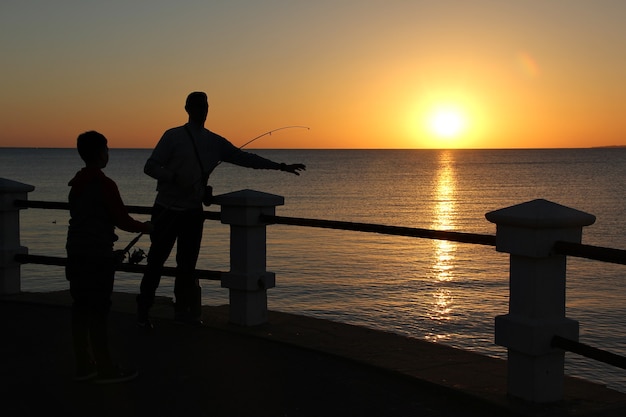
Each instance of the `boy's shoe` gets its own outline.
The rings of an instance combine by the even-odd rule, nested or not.
[[[145,301],[142,301],[141,294],[136,296],[137,306],[137,327],[145,329],[153,329],[153,325],[150,320],[149,316],[149,312],[150,308],[147,306]]]
[[[138,376],[138,372],[135,370],[124,370],[118,367],[114,367],[109,370],[103,372],[99,372],[97,377],[94,379],[94,383],[99,384],[105,384],[120,383],[129,381],[134,379]]]
[[[98,375],[95,363],[89,363],[89,365],[78,368],[77,371],[75,378],[74,376],[74,381],[79,382],[84,382],[89,381],[93,379]]]
[[[203,322],[200,317],[195,317],[193,316],[189,313],[185,312],[177,312],[175,315],[175,321],[181,323],[197,326],[203,326]]]
[[[138,328],[149,330],[153,329],[154,327],[153,323],[147,318],[138,318],[136,324]]]

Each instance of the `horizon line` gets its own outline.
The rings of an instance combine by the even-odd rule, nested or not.
[[[597,146],[575,147],[513,147],[491,148],[484,148],[480,147],[472,148],[353,148],[267,148],[247,148],[248,151],[255,150],[255,151],[272,150],[302,150],[309,151],[354,150],[391,150],[398,151],[403,150],[407,151],[424,150],[512,150],[560,150],[583,149],[597,149],[626,148],[626,144],[621,145],[607,145]],[[40,149],[44,150],[61,149],[77,149],[74,147],[60,147],[38,146],[0,146],[0,149]],[[150,150],[154,147],[131,147],[127,148],[123,147],[111,147],[108,149],[127,150]]]

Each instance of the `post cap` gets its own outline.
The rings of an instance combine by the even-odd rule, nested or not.
[[[238,206],[261,207],[284,205],[284,197],[277,195],[262,192],[248,189],[242,190],[215,196],[214,203],[223,206]]]
[[[524,228],[539,229],[558,229],[587,226],[592,224],[596,221],[596,216],[574,209],[543,199],[537,199],[531,201],[490,212],[485,215],[487,220],[498,225],[515,226]]]
[[[0,178],[0,193],[25,193],[32,192],[35,188],[34,186],[22,183],[12,180],[4,178]]]

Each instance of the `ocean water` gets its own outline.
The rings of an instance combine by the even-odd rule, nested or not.
[[[285,196],[285,205],[277,208],[277,215],[491,234],[495,234],[495,226],[484,218],[487,212],[531,200],[542,198],[596,215],[596,223],[583,231],[583,243],[622,249],[626,248],[626,148],[596,149],[504,150],[258,150],[254,152],[279,162],[307,164],[307,171],[299,177],[275,171],[257,171],[222,163],[211,177],[215,195],[242,189],[252,189]],[[498,357],[506,357],[506,349],[494,344],[494,317],[508,312],[508,256],[488,246],[354,232],[279,225],[268,226],[268,270],[276,273],[277,286],[267,292],[270,309],[356,324],[459,347]],[[567,316],[580,322],[580,341],[626,356],[626,267],[570,257],[568,261]],[[36,186],[30,200],[67,201],[68,181],[82,165],[74,149],[0,149],[0,176]],[[151,150],[112,150],[105,173],[117,182],[125,204],[150,206],[155,196],[155,181],[143,174],[143,166]],[[21,212],[22,243],[33,254],[63,256],[68,215],[66,211],[29,209]],[[198,268],[228,271],[229,229],[215,221],[207,221]],[[568,353],[566,357],[566,372],[626,392],[625,371]],[[62,268],[24,265],[22,288],[26,291],[43,291],[67,288]],[[227,304],[228,292],[215,281],[203,282],[204,304]],[[140,276],[118,272],[115,290],[137,293]],[[158,293],[172,297],[173,279],[164,278]],[[133,236],[120,230],[118,246],[123,247]],[[148,252],[149,242],[146,237],[135,246]]]

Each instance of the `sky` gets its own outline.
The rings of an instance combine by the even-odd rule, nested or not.
[[[626,0],[457,0],[246,0],[150,0],[3,0],[0,4],[0,147],[74,147],[77,135],[90,129],[104,133],[113,148],[153,148],[165,130],[185,123],[184,99],[191,91],[206,91],[210,106],[206,127],[239,146],[269,130],[296,125],[310,128],[283,129],[249,144],[251,148],[421,148],[571,148],[626,145]]]

